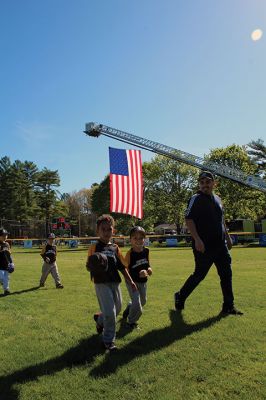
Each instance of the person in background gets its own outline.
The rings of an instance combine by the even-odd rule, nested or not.
[[[40,279],[40,283],[39,287],[43,287],[45,286],[45,282],[50,272],[55,282],[56,287],[57,289],[61,289],[64,287],[61,283],[57,265],[56,261],[57,255],[57,248],[55,242],[55,235],[54,233],[50,233],[47,238],[47,242],[43,247],[40,255],[43,259],[44,260],[42,268],[42,274]]]
[[[3,228],[1,228],[0,231],[0,284],[2,284],[4,292],[4,296],[6,296],[10,294],[9,283],[10,275],[14,270],[14,266],[13,261],[11,255],[10,246],[8,242],[7,243],[8,232]]]

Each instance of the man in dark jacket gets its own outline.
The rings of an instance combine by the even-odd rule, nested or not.
[[[186,212],[186,225],[192,236],[192,245],[195,262],[195,268],[194,272],[187,280],[179,292],[175,292],[175,309],[182,310],[187,298],[197,286],[206,276],[213,263],[215,264],[219,275],[223,298],[222,313],[227,314],[241,315],[243,313],[237,310],[234,305],[234,299],[232,287],[232,280],[231,257],[228,251],[232,246],[231,240],[224,223],[223,209],[221,199],[213,193],[214,185],[214,178],[211,172],[204,171],[199,174],[199,191],[190,198]]]

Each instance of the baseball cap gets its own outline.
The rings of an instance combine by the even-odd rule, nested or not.
[[[1,228],[0,231],[0,236],[8,235],[9,234],[8,231],[3,228]]]
[[[134,227],[130,230],[130,237],[135,233],[137,233],[138,232],[143,234],[144,237],[146,233],[145,232],[144,228],[143,228],[139,226],[136,226]]]
[[[201,171],[199,175],[198,181],[199,180],[200,180],[204,178],[209,179],[214,181],[214,177],[212,173],[209,171]]]
[[[54,233],[50,233],[47,238],[50,239],[52,238],[55,239],[55,234]]]

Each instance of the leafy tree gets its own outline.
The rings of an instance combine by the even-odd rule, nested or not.
[[[57,170],[53,171],[45,168],[43,170],[37,173],[36,178],[36,197],[37,203],[40,208],[40,216],[45,217],[46,225],[46,235],[49,231],[49,223],[53,213],[57,200],[57,192],[55,188],[59,187],[60,183],[60,179]]]
[[[258,169],[261,173],[262,171],[263,176],[266,176],[266,146],[264,145],[264,141],[261,139],[259,139],[255,141],[254,140],[252,141],[248,144],[249,148],[247,152],[251,157],[254,162],[258,165]]]
[[[34,163],[26,161],[24,162],[17,160],[12,164],[7,156],[0,160],[0,175],[1,179],[0,186],[0,196],[1,202],[0,211],[1,215],[8,219],[24,221],[32,217],[35,213],[36,209],[36,205],[34,191],[34,182],[37,171],[37,167]]]
[[[94,189],[92,195],[91,202],[93,213],[94,211],[97,216],[97,217],[103,214],[108,214],[110,211],[110,193],[109,186],[110,184],[109,175],[104,178],[104,179],[98,186],[94,185]]]
[[[198,171],[194,168],[171,159],[158,155],[151,162],[143,164],[144,182],[145,191],[144,194],[145,202],[144,208],[146,224],[175,223],[179,232],[181,228],[184,220],[184,214],[187,202],[193,191],[196,186]]]
[[[266,209],[266,201],[265,196],[263,193],[234,182],[228,179],[222,178],[220,177],[217,184],[216,193],[221,196],[225,211],[225,216],[226,220],[251,218],[255,220],[265,215]],[[250,175],[255,174],[257,168],[256,166],[249,157],[244,147],[243,147],[234,144],[225,148],[218,148],[211,150],[210,154],[205,158],[207,159],[231,167],[240,169]]]
[[[75,191],[65,196],[65,203],[68,208],[69,212],[69,216],[74,226],[73,230],[73,234],[79,235],[90,234],[94,234],[94,227],[96,218],[92,211],[91,198],[92,198],[93,188],[84,189],[77,191]]]
[[[10,170],[12,165],[10,160],[9,157],[3,157],[0,161],[0,212],[1,218],[9,218],[10,206],[12,199],[12,192],[13,186],[12,184]]]

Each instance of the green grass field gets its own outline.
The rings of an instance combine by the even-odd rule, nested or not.
[[[264,354],[265,336],[265,310],[266,248],[236,248],[232,249],[234,291],[237,307],[245,312],[244,316],[230,316],[222,318],[219,314],[222,300],[218,277],[214,266],[206,278],[192,294],[187,301],[185,310],[181,313],[174,312],[173,294],[183,283],[193,269],[193,261],[191,249],[151,249],[151,259],[154,273],[149,281],[147,305],[140,321],[141,330],[127,331],[119,316],[117,324],[117,343],[119,350],[112,354],[106,354],[102,351],[100,338],[95,332],[95,326],[92,316],[98,307],[93,285],[85,268],[86,250],[59,251],[58,264],[64,289],[56,290],[50,275],[45,288],[38,289],[41,266],[41,259],[37,250],[27,251],[13,249],[16,271],[11,277],[11,296],[0,297],[1,320],[0,327],[1,344],[0,355],[0,400],[21,400],[128,399],[160,399],[164,400],[195,399],[203,400],[208,399],[266,399]],[[128,298],[124,283],[122,283],[124,307]]]

